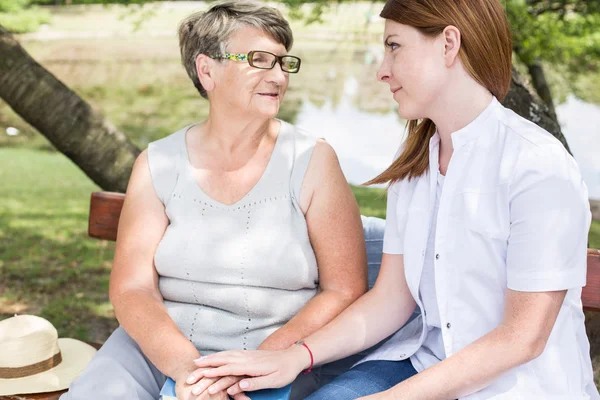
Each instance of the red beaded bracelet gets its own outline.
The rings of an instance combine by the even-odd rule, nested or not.
[[[308,351],[310,356],[310,364],[309,368],[303,371],[302,374],[307,374],[311,372],[313,367],[314,361],[313,355],[311,350],[310,349],[304,341],[300,341],[296,342],[297,345],[301,345],[305,347]]]

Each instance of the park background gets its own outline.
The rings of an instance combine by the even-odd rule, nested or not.
[[[0,320],[19,312],[43,316],[53,323],[61,336],[102,343],[117,325],[107,293],[114,243],[87,238],[87,222],[90,193],[101,188],[33,126],[31,116],[46,110],[30,110],[26,117],[20,116],[2,90],[8,75],[2,73],[2,58],[9,59],[0,46]],[[191,13],[208,8],[211,2],[104,2],[81,0],[0,0],[0,26],[5,28],[30,56],[65,84],[139,148],[207,116],[207,102],[200,98],[180,63],[176,33],[178,22]],[[383,55],[381,2],[287,0],[270,3],[289,17],[296,41],[290,53],[303,58],[300,75],[293,75],[279,116],[326,140],[334,147],[364,215],[385,216],[385,193],[383,189],[357,187],[389,165],[403,137],[405,121],[400,119],[386,85],[376,82],[375,73]],[[580,166],[593,204],[600,200],[600,38],[600,6],[596,0],[503,0],[515,38],[514,64],[525,82],[558,122],[571,151]],[[588,247],[600,249],[600,221],[593,221]],[[600,368],[597,339],[592,337],[592,350],[597,378]]]

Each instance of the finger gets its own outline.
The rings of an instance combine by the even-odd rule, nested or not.
[[[235,398],[235,396],[238,396],[239,394],[243,394],[243,390],[239,387],[239,382],[235,384],[228,389],[227,388],[227,393],[231,396]]]
[[[191,373],[188,377],[185,382],[190,385],[194,384],[195,383],[199,380],[204,377],[204,373],[209,369],[205,368],[199,368]]]
[[[276,388],[281,387],[284,385],[279,385],[274,381],[274,377],[271,375],[266,375],[268,376],[263,376],[251,378],[245,378],[240,381],[237,385],[241,390],[246,392],[253,391],[270,388]]]
[[[242,379],[241,377],[229,376],[220,379],[209,387],[207,391],[211,394],[214,394],[227,389],[238,382]]]
[[[234,400],[252,400],[242,392],[235,395],[233,397]]]
[[[214,379],[202,378],[192,389],[192,394],[197,395],[201,394],[202,393],[216,381],[216,379]]]
[[[240,356],[240,351],[225,351],[223,352],[215,353],[210,355],[204,356],[194,360],[194,363],[199,367],[218,366],[233,362]]]
[[[238,376],[249,375],[251,376],[260,375],[260,372],[256,371],[252,371],[250,366],[245,364],[228,364],[226,365],[210,369],[203,372],[203,376],[208,378],[212,378],[230,376]]]

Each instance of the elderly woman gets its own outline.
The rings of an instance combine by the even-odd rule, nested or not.
[[[228,399],[226,391],[193,393],[186,379],[195,368],[194,359],[217,351],[237,349],[285,349],[321,328],[360,296],[367,289],[365,247],[358,208],[332,149],[326,142],[309,137],[291,125],[275,118],[287,88],[290,75],[300,72],[300,58],[288,54],[293,40],[289,25],[277,10],[257,4],[234,1],[213,6],[205,13],[192,14],[180,25],[179,38],[183,65],[201,96],[209,100],[209,116],[205,121],[193,124],[149,145],[134,164],[121,217],[109,292],[120,327],[112,334],[87,369],[60,399],[156,399],[167,376],[175,380],[178,399]],[[292,398],[305,398],[306,385],[293,385]],[[238,378],[224,377],[230,387]],[[206,387],[217,381],[205,379]]]

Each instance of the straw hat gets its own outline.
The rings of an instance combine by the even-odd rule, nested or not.
[[[57,331],[50,322],[43,318],[31,315],[19,315],[0,321],[0,396],[16,394],[48,392],[66,389],[70,384],[83,370],[94,355],[96,351],[92,346],[80,341],[66,338],[58,339]]]

